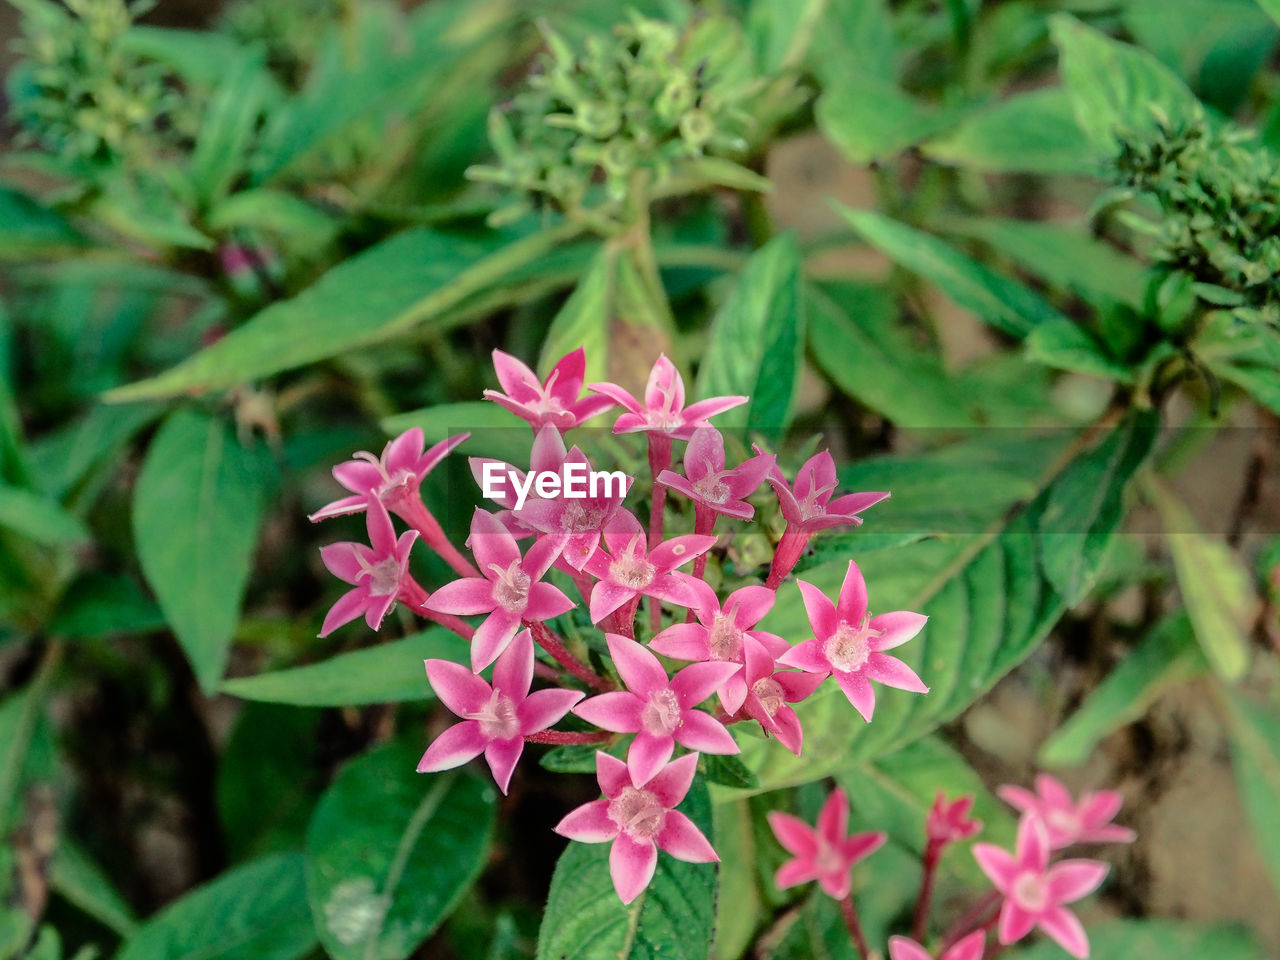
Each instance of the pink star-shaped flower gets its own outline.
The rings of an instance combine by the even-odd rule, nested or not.
[[[1100,886],[1109,869],[1106,863],[1080,859],[1063,861],[1049,866],[1050,845],[1047,830],[1038,818],[1026,815],[1020,822],[1014,855],[989,843],[974,844],[973,853],[978,863],[1004,898],[998,921],[998,939],[1006,945],[1017,942],[1037,926],[1073,956],[1083,958],[1088,956],[1089,949],[1087,936],[1078,918],[1064,906],[1088,895]]]
[[[424,453],[424,435],[422,429],[415,427],[403,433],[386,445],[380,458],[366,451],[356,453],[353,460],[336,465],[332,471],[336,480],[354,494],[328,504],[308,517],[313,522],[337,516],[357,513],[365,510],[370,499],[380,500],[390,511],[397,512],[415,497],[425,476],[455,448],[471,435],[466,433],[439,442]]]
[[[729,731],[716,719],[695,707],[710,696],[736,668],[735,664],[715,663],[697,663],[685,668],[670,678],[656,657],[639,643],[616,634],[607,634],[607,642],[615,666],[627,689],[604,693],[585,700],[574,709],[574,713],[591,723],[609,731],[637,734],[629,749],[627,763],[636,782],[645,782],[671,758],[676,741],[694,751],[716,754],[735,754],[740,750]]]
[[[741,708],[743,713],[758,721],[766,732],[774,735],[784,747],[799,756],[803,746],[803,734],[799,718],[789,704],[802,701],[814,692],[825,678],[820,674],[789,671],[777,671],[774,658],[764,646],[748,635],[745,644],[745,659],[744,674],[746,694]]]
[[[646,548],[647,537],[639,521],[629,511],[620,510],[602,535],[609,552],[599,547],[582,569],[598,579],[590,595],[590,616],[594,624],[639,595],[645,595],[680,606],[687,606],[695,600],[687,578],[672,571],[709,550],[716,540],[712,536],[682,535],[660,543],[649,553]]]
[[[653,367],[647,384],[643,404],[620,386],[607,382],[589,384],[588,389],[607,396],[626,410],[615,422],[614,433],[649,432],[680,440],[689,440],[695,429],[708,425],[709,418],[746,402],[748,398],[743,396],[711,398],[685,406],[685,390],[682,378],[672,362],[661,354]]]
[[[663,849],[678,860],[695,863],[717,862],[720,858],[695,824],[675,807],[684,799],[693,781],[698,760],[697,754],[688,754],[658,769],[652,777],[639,781],[625,763],[605,753],[597,752],[597,779],[606,798],[587,803],[566,815],[555,827],[555,832],[572,840],[588,843],[612,842],[609,871],[616,891],[623,904],[630,904],[651,883],[657,864],[657,849]]]
[[[926,819],[926,834],[930,843],[941,845],[971,838],[982,830],[982,822],[969,816],[974,800],[973,795],[964,795],[951,802],[947,801],[944,792],[939,791]]]
[[[961,938],[936,959],[939,960],[982,960],[986,941],[986,933],[982,930],[977,930]],[[900,936],[894,936],[889,939],[890,960],[933,960],[932,956],[920,945],[913,940]]]
[[[546,689],[529,694],[534,668],[534,646],[528,630],[520,631],[495,662],[492,686],[460,664],[438,659],[424,660],[428,679],[439,700],[464,721],[449,728],[430,745],[417,767],[419,773],[435,772],[458,767],[483,753],[498,786],[506,795],[514,769],[523,749],[525,736],[547,729],[562,719],[585,694],[567,689]]]
[[[839,482],[834,461],[830,453],[824,450],[817,453],[800,467],[793,484],[788,484],[782,471],[774,465],[767,478],[778,496],[782,514],[789,524],[807,533],[843,525],[861,525],[863,521],[859,513],[891,496],[888,492],[851,493],[831,499]]]
[[[728,596],[722,606],[711,587],[703,581],[693,581],[690,585],[695,592],[694,610],[698,622],[674,624],[658,633],[650,643],[650,649],[673,659],[697,662],[710,661],[745,664],[746,639],[750,637],[759,643],[775,658],[791,648],[784,639],[774,634],[751,629],[771,610],[776,598],[775,592],[758,585],[743,587]],[[734,714],[741,708],[747,695],[748,683],[741,668],[730,676],[717,692],[722,705],[729,714]]]
[[[815,637],[796,646],[778,658],[778,663],[810,672],[833,675],[851,703],[868,723],[872,718],[875,702],[871,680],[911,692],[927,693],[928,689],[911,668],[901,661],[884,653],[908,641],[917,635],[928,619],[923,614],[901,611],[871,617],[868,612],[865,580],[855,562],[851,561],[836,606],[813,585],[802,581],[798,583]]]
[[[369,628],[376,631],[410,579],[408,572],[409,554],[418,536],[415,530],[406,531],[397,538],[390,517],[381,501],[373,499],[368,502],[366,524],[371,545],[353,542],[340,542],[321,547],[321,560],[332,574],[355,586],[336,601],[326,616],[319,637],[325,637],[338,627],[363,614]]]
[[[848,835],[849,805],[844,789],[836,788],[828,798],[819,814],[815,829],[795,816],[779,811],[773,811],[768,814],[769,823],[778,841],[794,857],[779,868],[775,876],[775,883],[779,890],[816,880],[826,894],[837,900],[842,900],[850,894],[852,887],[851,867],[879,848],[887,840],[887,834],[879,831]]]
[[[473,671],[478,672],[494,662],[511,641],[522,622],[539,622],[558,616],[576,605],[556,587],[539,581],[559,554],[558,544],[548,539],[537,540],[522,559],[516,540],[493,514],[478,508],[473,516],[468,544],[484,577],[463,578],[444,585],[430,596],[424,605],[428,610],[459,615],[490,614],[472,638],[471,657]]]
[[[1132,829],[1111,822],[1122,805],[1123,799],[1119,792],[1110,790],[1086,791],[1077,803],[1062,783],[1050,775],[1042,773],[1036,776],[1036,793],[1014,785],[1003,785],[996,790],[999,796],[1024,814],[1039,818],[1046,828],[1051,850],[1057,850],[1079,843],[1130,843],[1137,837]]]
[[[712,426],[695,429],[685,451],[684,462],[686,476],[682,477],[669,470],[662,471],[656,480],[713,512],[741,519],[750,519],[754,514],[754,507],[744,499],[759,488],[775,464],[773,455],[763,454],[751,458],[731,469],[727,469],[722,434]]]
[[[471,457],[468,462],[472,475],[482,492],[487,488],[497,494],[491,500],[503,508],[495,513],[517,540],[534,535],[535,530],[518,519],[514,513],[519,501],[513,482],[531,492],[531,488],[526,487],[527,472],[510,464],[493,458]],[[553,427],[545,427],[536,433],[530,452],[529,471],[535,474],[544,472],[560,474],[568,453],[561,433]],[[486,469],[492,473],[492,480],[486,485]]]
[[[559,359],[543,384],[532,370],[517,358],[500,350],[493,350],[493,363],[499,382],[505,393],[490,389],[483,390],[484,396],[530,423],[535,431],[549,424],[561,431],[567,431],[598,415],[614,405],[614,400],[604,395],[581,397],[586,366],[584,349],[580,347]]]

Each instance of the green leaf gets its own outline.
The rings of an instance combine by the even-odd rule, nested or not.
[[[342,654],[318,663],[224,681],[220,691],[249,700],[304,706],[346,706],[434,699],[422,667],[423,660],[429,658],[466,662],[467,642],[444,628],[433,628],[405,638]]]
[[[307,890],[316,929],[327,953],[336,960],[399,960],[409,955],[446,918],[479,874],[488,857],[494,829],[496,789],[474,777],[456,772],[427,777],[414,772],[421,752],[415,747],[394,743],[374,750],[346,765],[315,809],[307,835]]]
[[[952,130],[925,143],[921,148],[926,155],[939,162],[987,173],[1027,173],[1047,175],[1095,175],[1099,172],[1096,151],[1076,124],[1071,101],[1062,88],[1046,88],[1014,95],[964,116]]]
[[[1247,931],[1236,927],[1163,920],[1125,920],[1093,924],[1087,929],[1092,956],[1109,960],[1148,958],[1163,960],[1201,960],[1211,957],[1215,960],[1262,960],[1266,954]],[[1069,954],[1047,938],[1034,945],[1009,952],[1008,960],[1069,960]]]
[[[614,281],[614,257],[608,249],[602,248],[594,257],[585,275],[553,320],[546,336],[538,366],[540,374],[545,377],[560,358],[580,346],[584,348],[587,365],[585,383],[600,382],[608,379],[612,289]]]
[[[43,491],[54,497],[64,497],[96,468],[112,458],[143,428],[159,417],[163,411],[159,405],[143,405],[123,410],[99,404],[91,407],[84,415],[56,432],[45,436],[31,448],[36,479]]]
[[[663,957],[672,960],[706,960],[712,942],[718,870],[716,864],[691,864],[678,861],[661,851],[653,881],[629,906],[621,903],[611,881],[608,862],[611,844],[570,843],[557,863],[539,936],[536,960],[630,960],[643,957]],[[711,841],[713,837],[711,811],[706,786],[698,778],[680,808]]]
[[[1280,24],[1280,0],[1257,0],[1259,6],[1278,24]]]
[[[242,448],[231,429],[219,419],[182,408],[165,420],[152,442],[133,494],[133,531],[142,568],[204,691],[214,691],[221,680],[238,620],[267,493],[275,484],[274,466],[261,449]]]
[[[743,868],[725,871],[721,876],[717,898],[714,941],[711,955],[718,960],[735,960],[745,954],[763,917],[760,888],[756,878],[758,858],[750,804],[745,798],[727,802],[716,802],[713,811],[715,846],[722,863],[737,864]]]
[[[148,632],[164,628],[165,618],[157,605],[144,595],[134,580],[127,576],[91,573],[76,580],[64,593],[58,608],[48,626],[51,635],[74,640],[98,639],[119,634]]]
[[[119,42],[122,50],[147,60],[154,60],[171,66],[196,88],[214,88],[223,79],[228,64],[243,53],[239,41],[229,34],[216,31],[183,30],[135,24],[121,36]]]
[[[1039,763],[1047,767],[1079,766],[1093,756],[1100,741],[1118,729],[1141,718],[1163,691],[1205,673],[1206,664],[1196,644],[1189,620],[1183,614],[1160,621],[1147,635],[1087,696],[1076,712],[1044,741],[1038,753]]]
[[[130,937],[139,927],[133,912],[98,865],[64,833],[59,838],[49,869],[49,880],[52,889],[68,901],[124,938]]]
[[[735,788],[748,789],[761,787],[760,779],[734,755],[713,755],[707,754],[702,759],[702,771],[708,783]]]
[[[814,35],[809,65],[825,86],[837,81],[855,63],[866,75],[897,77],[898,71],[893,19],[886,0],[829,0],[818,29]]]
[[[1275,704],[1237,696],[1224,697],[1229,709],[1233,764],[1237,785],[1264,864],[1276,890],[1280,892],[1280,825],[1275,816],[1277,803],[1280,799],[1280,713]]]
[[[0,528],[9,530],[41,545],[56,546],[87,541],[91,536],[83,523],[69,513],[53,499],[22,489],[0,484]]]
[[[228,192],[234,179],[247,165],[246,153],[252,141],[257,121],[263,110],[270,81],[264,65],[265,55],[259,48],[241,49],[224,66],[224,72],[204,109],[201,123],[192,152],[190,174],[200,202],[208,205]]]
[[[1146,492],[1161,516],[1184,605],[1204,654],[1216,674],[1228,681],[1239,680],[1246,673],[1250,661],[1249,644],[1246,632],[1256,600],[1248,571],[1226,543],[1196,530],[1195,520],[1185,506],[1162,484],[1152,478],[1146,486]]]
[[[295,853],[269,856],[230,870],[171,904],[149,920],[123,945],[115,960],[296,960],[315,948],[316,938],[307,907],[302,855]]]
[[[1196,98],[1177,75],[1147,51],[1114,40],[1068,15],[1060,13],[1051,17],[1051,33],[1060,53],[1063,83],[1071,98],[1077,122],[1101,155],[1110,157],[1118,150],[1117,131],[1133,133],[1156,133],[1160,116],[1175,122],[1189,116],[1200,107]]]
[[[781,234],[751,256],[740,275],[736,285],[712,323],[709,344],[698,377],[699,396],[746,395],[750,402],[721,415],[717,421],[722,427],[744,427],[776,433],[787,425],[800,374],[804,340],[804,315],[800,292],[800,259],[793,235]]]
[[[288,192],[266,188],[260,188],[236,192],[214,206],[207,217],[210,230],[224,231],[236,228],[246,228],[262,230],[287,239],[291,249],[303,253],[320,250],[330,242],[337,233],[338,224],[333,217],[304,200]]]
[[[964,112],[961,108],[936,109],[917,101],[889,78],[852,70],[833,82],[820,97],[815,108],[815,118],[821,131],[852,164],[863,165],[890,160],[905,149],[937,135],[955,124]]]
[[[1079,324],[1070,320],[1055,320],[1040,325],[1026,337],[1027,359],[1056,369],[1079,373],[1121,383],[1131,383],[1133,379],[1132,371],[1108,357],[1099,343]]]
[[[0,259],[15,259],[28,260],[38,256],[69,252],[87,246],[88,242],[64,217],[29,197],[10,188],[0,187]]]
[[[930,281],[958,305],[972,311],[992,326],[1016,337],[1024,337],[1035,327],[1048,320],[1065,319],[1055,308],[1027,288],[998,274],[961,253],[938,237],[920,231],[870,210],[854,210],[837,205],[836,209],[861,236],[900,265]]]
[[[485,292],[516,270],[547,254],[578,228],[548,230],[503,245],[508,236],[499,233],[479,239],[420,228],[398,234],[336,267],[296,297],[270,305],[244,325],[163,374],[107,393],[106,400],[118,402],[164,397],[190,391],[223,389],[329,358],[401,334],[428,323],[437,332],[458,320],[446,313],[467,298]]]

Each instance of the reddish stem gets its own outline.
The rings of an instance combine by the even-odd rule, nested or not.
[[[568,672],[594,689],[606,692],[614,688],[610,682],[597,674],[570,652],[561,639],[556,636],[542,621],[533,622],[526,621],[525,626],[531,629],[534,640]]]
[[[657,478],[662,471],[670,468],[673,442],[671,438],[664,434],[651,433],[647,434],[649,439],[648,455],[652,481],[652,498],[649,522],[649,550],[651,551],[663,540],[666,491],[666,485],[659,482]],[[648,604],[651,632],[657,633],[661,624],[661,616],[660,603],[656,597],[650,597]]]
[[[789,522],[777,546],[765,586],[770,589],[776,591],[786,577],[791,573],[802,554],[812,534],[796,529]]]
[[[1001,892],[993,890],[960,918],[947,932],[943,939],[941,950],[942,954],[964,936],[978,929],[987,929],[997,921],[999,913],[983,921],[983,918],[1000,902]]]
[[[616,632],[631,640],[635,640],[635,622],[641,597],[638,595],[625,603],[616,611],[614,620]]]
[[[718,515],[716,511],[700,503],[694,502],[695,515],[694,534],[702,536],[712,536]],[[697,579],[703,579],[707,563],[709,551],[705,551],[694,560],[692,576]],[[695,610],[691,606],[688,610],[685,623],[692,623],[695,618]]]
[[[858,917],[852,894],[851,893],[839,902],[843,918],[848,929],[852,940],[862,960],[870,960],[870,951]]]
[[[930,838],[922,858],[923,870],[920,888],[914,913],[912,929],[912,938],[918,942],[923,942],[926,930],[938,865],[944,842]]]
[[[606,741],[614,735],[607,731],[581,732],[572,732],[547,730],[524,735],[525,742],[562,745],[599,743]]]
[[[406,575],[405,579],[401,584],[397,599],[416,613],[445,627],[469,641],[473,638],[475,630],[472,626],[454,615],[436,612],[423,607],[429,596],[428,592],[411,577]]]
[[[480,572],[451,544],[440,525],[419,497],[409,497],[402,503],[397,505],[396,512],[407,523],[418,532],[423,541],[440,555],[459,576],[476,578],[481,576]]]

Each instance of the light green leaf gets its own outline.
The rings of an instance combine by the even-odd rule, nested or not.
[[[45,436],[31,447],[35,478],[43,491],[54,497],[64,497],[97,467],[111,459],[143,428],[159,417],[164,409],[159,405],[141,405],[127,410],[98,404],[93,406],[81,417],[68,423],[61,429]]]
[[[137,930],[138,924],[131,909],[97,864],[64,833],[59,838],[49,869],[50,887],[65,899],[126,939]]]
[[[316,939],[307,905],[301,853],[268,856],[225,872],[213,881],[183,896],[146,922],[122,947],[115,960],[296,960],[315,948]]]
[[[1100,960],[1140,960],[1201,960],[1211,957],[1215,960],[1263,960],[1265,953],[1248,932],[1236,927],[1163,920],[1124,920],[1090,925],[1087,931],[1092,955]],[[1032,946],[1011,951],[1007,960],[1069,960],[1070,955],[1056,944],[1046,938]]]
[[[1226,700],[1229,710],[1233,762],[1236,780],[1262,859],[1276,890],[1280,892],[1280,823],[1274,814],[1280,799],[1280,713],[1275,704],[1237,696],[1227,696]]]
[[[0,259],[15,259],[28,260],[38,256],[74,251],[88,245],[88,241],[60,214],[42,205],[35,200],[10,188],[0,187]]]
[[[190,175],[200,202],[207,205],[225,194],[236,176],[244,171],[247,165],[246,153],[252,141],[255,126],[265,104],[270,81],[264,65],[264,52],[256,49],[240,49],[224,66],[224,72],[204,109],[191,157]]]
[[[53,499],[16,487],[0,485],[0,528],[9,530],[42,545],[57,546],[90,540],[90,535],[84,524],[67,511]]]
[[[756,871],[748,866],[757,862],[756,842],[751,821],[752,815],[748,802],[742,798],[726,802],[717,802],[713,809],[715,846],[722,863],[740,864],[744,868],[728,870],[721,875],[716,905],[716,920],[712,956],[718,960],[736,960],[746,952],[761,922],[761,895],[756,880]]]
[[[589,844],[570,843],[557,863],[539,936],[536,960],[631,960],[643,957],[662,957],[668,960],[706,960],[712,943],[718,871],[716,864],[691,864],[674,860],[668,853],[660,852],[656,873],[648,888],[629,905],[622,904],[611,882],[608,863],[611,844]],[[714,844],[710,804],[705,786],[697,779],[680,808]]]
[[[318,663],[226,681],[221,686],[222,692],[250,700],[304,706],[344,706],[434,699],[421,663],[428,658],[466,662],[467,642],[444,628],[433,628],[421,633],[336,656]]]
[[[399,960],[410,955],[450,913],[484,867],[492,840],[497,790],[491,784],[459,772],[425,776],[414,772],[421,752],[417,747],[395,743],[379,748],[349,763],[317,805],[307,835],[307,890],[315,926],[327,953],[336,960]]]
[[[142,568],[204,691],[213,691],[221,680],[237,623],[267,493],[275,486],[274,466],[261,448],[245,449],[223,421],[184,408],[169,416],[153,439],[134,491],[133,529]]]
[[[1076,322],[1069,320],[1054,320],[1037,326],[1026,338],[1026,354],[1028,359],[1056,369],[1079,373],[1121,383],[1131,383],[1133,379],[1132,371],[1108,357],[1098,343]]]
[[[608,379],[611,312],[615,264],[613,255],[609,249],[603,247],[594,257],[585,275],[553,320],[546,336],[538,366],[539,373],[545,378],[555,363],[563,356],[579,347],[585,349],[586,369],[585,383],[600,382]]]
[[[1275,20],[1277,24],[1280,24],[1280,0],[1258,0],[1258,5]]]
[[[307,252],[321,249],[330,242],[337,232],[338,225],[334,218],[302,199],[288,192],[266,188],[237,191],[215,205],[209,213],[208,224],[211,230],[224,231],[234,228],[259,229],[288,239],[292,248]]]
[[[955,124],[965,112],[964,108],[934,108],[917,101],[888,78],[859,71],[843,73],[822,94],[815,107],[815,118],[819,128],[850,162],[860,166],[889,160],[907,148],[937,135]]]

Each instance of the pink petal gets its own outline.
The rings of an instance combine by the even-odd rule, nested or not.
[[[744,396],[726,396],[707,399],[693,403],[684,409],[683,414],[687,423],[699,423],[728,410],[746,403],[749,398]]]
[[[989,843],[975,843],[972,849],[972,853],[979,866],[998,890],[1007,895],[1019,871],[1016,860],[1010,853],[1001,848]]]
[[[351,542],[340,542],[326,545],[320,548],[322,562],[330,573],[349,584],[357,584],[360,575],[365,569],[358,552],[361,548],[368,550],[364,545]]]
[[[534,692],[517,705],[517,718],[520,722],[522,734],[526,735],[544,730],[559,722],[584,696],[583,692],[564,689],[545,689]]]
[[[686,862],[699,863],[718,862],[720,859],[707,839],[688,817],[678,811],[668,810],[663,827],[655,839],[657,847],[667,852],[676,859]]]
[[[803,581],[797,581],[810,623],[817,639],[824,640],[834,634],[837,628],[837,614],[835,605],[815,586]]]
[[[498,518],[491,513],[478,508],[473,515],[467,545],[475,557],[476,563],[482,574],[491,578],[495,575],[491,572],[493,567],[505,570],[521,559],[520,552],[514,538]]]
[[[632,840],[625,834],[619,834],[612,846],[610,856],[610,873],[616,891],[624,904],[631,904],[648,885],[654,876],[657,860],[657,849],[652,843],[640,844]]]
[[[876,616],[871,618],[869,625],[873,630],[881,631],[882,636],[872,641],[872,650],[885,651],[894,648],[916,637],[929,618],[921,614],[905,611],[897,611]]]
[[[882,832],[865,832],[850,836],[840,844],[841,851],[851,864],[860,861],[878,850],[887,840],[887,834]]]
[[[1036,776],[1035,781],[1036,790],[1046,803],[1053,807],[1066,810],[1074,810],[1074,800],[1069,790],[1057,779],[1046,773],[1041,773]]]
[[[558,399],[566,406],[576,400],[581,391],[586,369],[585,352],[584,347],[580,346],[559,359],[553,367],[547,378],[547,383],[551,385],[550,393]]]
[[[682,707],[687,710],[701,703],[712,695],[732,676],[741,668],[734,662],[714,661],[699,663],[695,663],[679,671],[670,681],[670,688],[676,692]]]
[[[423,605],[427,610],[464,616],[491,612],[498,606],[493,597],[493,585],[489,580],[482,578],[463,578],[444,585],[431,594]]]
[[[715,544],[716,538],[712,536],[704,536],[689,534],[675,537],[657,545],[649,555],[649,559],[659,573],[668,573],[677,567],[682,566],[705,553]]]
[[[1089,956],[1089,945],[1087,935],[1078,918],[1071,912],[1061,907],[1051,907],[1038,918],[1038,925],[1048,936],[1074,957],[1085,958]]]
[[[927,693],[929,689],[912,669],[900,660],[886,654],[873,652],[869,654],[863,671],[868,678],[892,687],[918,693]]]
[[[461,444],[470,438],[470,433],[463,433],[437,442],[420,457],[414,468],[419,478],[423,477],[432,470],[446,457]]]
[[[839,594],[836,610],[837,619],[841,622],[853,625],[859,624],[867,611],[867,590],[865,580],[856,563],[851,559]]]
[[[998,938],[1000,943],[1008,945],[1018,941],[1027,935],[1035,925],[1037,917],[1018,906],[1012,899],[1006,899],[1003,904],[1000,912],[998,924]]]
[[[774,734],[780,744],[797,756],[801,755],[803,743],[803,731],[799,719],[794,710],[788,707],[780,707],[772,719],[775,726]]]
[[[805,883],[810,882],[817,878],[817,870],[811,860],[797,858],[789,861],[782,865],[776,872],[774,881],[777,888],[782,890]]]
[[[370,594],[368,598],[368,604],[365,610],[365,620],[370,629],[375,631],[379,630],[383,620],[394,604],[396,599],[394,594],[383,595],[379,596]]]
[[[641,712],[645,701],[638,695],[629,691],[611,691],[587,699],[578,704],[573,710],[576,715],[594,725],[613,732],[635,732],[641,728]]]
[[[619,510],[611,519],[608,528],[604,533],[604,539],[610,551],[615,557],[625,554],[635,553],[644,554],[644,530],[638,519],[628,510]],[[633,551],[633,545],[637,548]]]
[[[639,414],[643,409],[640,403],[627,391],[618,385],[608,382],[590,383],[586,389],[607,397],[617,404],[621,406],[632,414]]]
[[[920,945],[914,941],[902,936],[892,936],[889,941],[889,948],[890,960],[934,960]]]
[[[808,640],[792,648],[776,658],[779,665],[788,666],[825,677],[832,672],[831,665],[823,654],[820,642],[815,640]]]
[[[369,507],[366,511],[366,525],[371,545],[380,556],[387,556],[394,552],[396,544],[396,534],[390,517],[385,507],[380,500],[375,499],[370,501]]]
[[[540,582],[531,583],[527,604],[522,616],[526,621],[539,622],[557,617],[574,608],[576,604],[558,588],[551,584]]]
[[[668,676],[657,657],[637,642],[616,634],[606,634],[607,642],[615,667],[627,688],[637,694],[645,695],[653,690],[668,687]]]
[[[339,598],[329,610],[322,625],[319,637],[324,638],[339,627],[349,622],[359,616],[365,611],[368,601],[368,595],[367,590],[363,585],[348,591]]]
[[[836,672],[835,676],[838,684],[849,700],[865,721],[870,722],[873,716],[875,703],[875,696],[874,691],[870,683],[862,673],[852,673]]]
[[[595,843],[606,842],[615,838],[619,832],[619,826],[608,817],[609,800],[595,800],[580,806],[568,814],[553,828],[554,832],[575,841],[587,843]]]
[[[736,714],[742,707],[748,695],[748,685],[743,671],[739,670],[729,677],[720,688],[716,691],[725,712],[731,715]]]
[[[382,474],[378,466],[365,460],[354,460],[341,463],[333,467],[332,474],[339,484],[362,497],[366,503],[369,496],[380,488],[383,482]]]
[[[534,649],[530,632],[526,629],[518,632],[502,654],[495,662],[493,676],[493,686],[518,703],[526,697],[531,686],[534,667]]]
[[[497,391],[487,388],[483,393],[484,398],[494,402],[516,416],[528,422],[536,428],[542,421],[542,413],[529,401],[521,401],[515,400]]]
[[[682,377],[672,361],[661,353],[651,370],[646,386],[645,395],[645,405],[648,409],[656,411],[663,409],[665,400],[669,397],[671,410],[678,411],[684,406],[685,394]]]
[[[422,428],[413,427],[393,439],[385,449],[382,458],[386,465],[389,473],[393,475],[400,471],[417,473],[418,462],[422,456],[425,440]]]
[[[688,479],[668,470],[662,470],[657,478],[658,482],[679,493],[689,499],[696,501],[702,500],[702,496]]]
[[[534,472],[559,471],[567,456],[567,452],[562,434],[553,425],[545,425],[538,429],[530,454],[530,470]]]
[[[977,930],[963,937],[950,948],[941,960],[982,960],[986,943],[986,933],[982,930]]]
[[[491,458],[470,457],[468,460],[469,468],[476,483],[483,493],[486,487],[485,474],[487,464],[496,464],[498,469],[489,471],[496,474],[496,482],[491,482],[487,485],[496,492],[495,496],[488,498],[504,507],[513,509],[517,501],[517,496],[512,483],[512,476],[517,482],[524,483],[525,473],[502,461]]]
[[[1020,821],[1017,835],[1015,855],[1020,869],[1043,873],[1046,869],[1049,860],[1050,848],[1048,833],[1042,821],[1036,816],[1024,816]]]
[[[1023,787],[1012,785],[1002,785],[996,789],[997,794],[1011,806],[1022,812],[1029,812],[1037,809],[1039,805],[1039,800],[1037,796]]]
[[[844,495],[833,499],[826,504],[826,513],[847,516],[859,514],[872,506],[889,498],[891,493],[885,492],[865,492]]]
[[[424,660],[427,677],[433,690],[442,703],[456,715],[462,717],[481,711],[491,698],[492,690],[489,684],[460,664],[440,659]]]
[[[596,751],[597,779],[606,797],[611,799],[615,797],[626,787],[632,785],[630,773],[624,761],[602,751]]]
[[[486,760],[497,785],[503,794],[507,794],[512,775],[523,749],[524,741],[522,735],[509,738],[490,741],[485,750]]]
[[[849,896],[852,886],[852,879],[850,870],[846,867],[841,869],[826,871],[819,874],[817,879],[820,887],[827,895],[837,900],[842,900]]]
[[[628,750],[627,763],[633,783],[641,786],[654,777],[671,758],[674,751],[674,740],[672,736],[657,736],[641,730],[636,735]]]
[[[1109,871],[1109,865],[1101,862],[1082,859],[1073,859],[1059,862],[1048,869],[1047,877],[1050,899],[1057,903],[1070,903],[1080,899],[1095,891],[1102,883]]]
[[[741,751],[731,734],[720,721],[705,712],[693,710],[683,715],[683,723],[675,734],[675,739],[689,749],[711,754],[735,754]]]
[[[848,829],[849,809],[848,796],[842,788],[836,788],[828,797],[820,811],[816,825],[817,830],[832,846],[837,846],[844,840]]]
[[[818,674],[783,672],[774,674],[773,679],[781,685],[784,691],[786,700],[793,703],[802,701],[814,693],[826,678]]]
[[[815,857],[820,847],[817,833],[812,827],[796,816],[779,811],[772,811],[767,814],[768,821],[775,836],[784,848],[798,858],[807,859]]]
[[[499,657],[520,627],[520,616],[497,607],[476,630],[471,642],[471,661],[473,671],[478,672],[491,664]]]
[[[1080,813],[1081,819],[1087,826],[1092,827],[1105,825],[1115,817],[1123,803],[1123,797],[1118,791],[1104,790],[1086,794],[1081,805]]]
[[[644,784],[645,788],[654,794],[662,805],[668,809],[674,808],[685,798],[696,774],[698,758],[696,754],[686,754],[666,765]]]
[[[771,453],[750,458],[733,469],[725,479],[732,497],[737,500],[741,500],[753,493],[760,487],[776,464],[776,459]]]
[[[527,552],[519,568],[534,581],[540,580],[560,556],[563,546],[563,542],[553,537],[543,537],[537,539]]]
[[[499,382],[505,392],[514,399],[522,401],[530,401],[538,398],[539,394],[540,382],[532,370],[517,358],[496,348],[493,352],[493,365]]]
[[[726,598],[723,609],[728,613],[732,613],[734,625],[742,629],[748,629],[754,626],[770,612],[776,600],[775,592],[763,586],[754,585],[740,588],[732,593]]]
[[[1112,824],[1086,830],[1082,840],[1092,843],[1132,843],[1138,836],[1133,829],[1119,825]]]
[[[589,606],[590,616],[592,623],[597,623],[614,612],[636,596],[636,590],[607,580],[599,580],[592,589]]]
[[[692,482],[725,469],[725,458],[723,437],[717,429],[710,426],[697,428],[688,443],[684,457],[685,474]]]
[[[422,757],[417,767],[417,772],[422,773],[437,772],[459,766],[480,755],[484,750],[489,740],[482,734],[478,721],[464,721],[449,728],[432,743]]]
[[[568,408],[575,420],[576,424],[580,425],[615,406],[615,401],[611,398],[603,396],[584,398],[575,402]]]
[[[709,655],[707,627],[697,623],[679,623],[666,628],[656,635],[649,644],[650,649],[670,658],[688,661],[700,661],[706,659]]]
[[[367,495],[356,495],[334,501],[308,516],[309,521],[314,522],[339,516],[355,514],[363,511],[367,508],[368,499]]]

